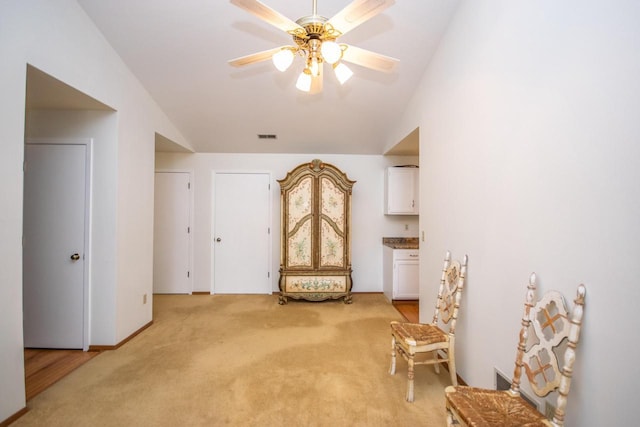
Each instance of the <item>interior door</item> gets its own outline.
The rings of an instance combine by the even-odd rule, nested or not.
[[[190,268],[190,235],[191,231],[190,222],[190,174],[185,172],[156,172],[155,178],[154,227],[154,261],[153,292],[171,294],[190,294],[192,290]]]
[[[270,177],[268,173],[214,173],[213,200],[214,200],[213,219],[213,292],[233,294],[264,294],[271,293],[270,265]]]
[[[87,167],[86,160],[87,146],[67,144],[35,144],[27,143],[25,147],[24,200],[23,283],[24,347],[82,349],[84,337],[84,308],[85,230]]]

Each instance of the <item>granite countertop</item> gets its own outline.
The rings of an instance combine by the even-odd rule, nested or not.
[[[384,246],[390,247],[394,249],[419,249],[419,241],[418,237],[412,237],[408,238],[400,237],[383,237],[382,242]]]

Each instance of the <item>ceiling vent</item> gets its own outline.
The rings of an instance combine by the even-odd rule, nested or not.
[[[273,134],[258,134],[258,139],[270,139],[272,140],[277,139],[277,135]]]

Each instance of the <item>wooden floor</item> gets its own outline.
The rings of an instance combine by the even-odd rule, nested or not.
[[[79,350],[58,350],[36,349],[24,349],[25,369],[25,375],[26,397],[27,401],[35,396],[92,358],[99,354],[99,352],[86,352]],[[419,308],[418,301],[394,301],[392,305],[404,316],[407,321],[415,323],[419,322]]]
[[[25,376],[26,398],[27,401],[35,396],[92,358],[99,354],[99,352],[85,352],[81,350],[60,350],[38,349],[24,349],[25,369]]]
[[[419,322],[419,302],[416,300],[406,300],[408,301],[395,300],[393,303],[394,307],[403,315],[408,322],[417,323]]]

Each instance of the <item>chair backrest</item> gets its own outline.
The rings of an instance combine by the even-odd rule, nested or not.
[[[524,308],[513,379],[510,391],[514,394],[519,394],[522,370],[523,367],[532,390],[536,395],[543,397],[554,391],[558,391],[557,405],[553,420],[558,426],[563,424],[565,407],[569,391],[575,358],[575,351],[579,338],[583,316],[586,288],[582,284],[578,286],[576,299],[574,301],[573,311],[570,315],[564,297],[558,291],[549,291],[535,303],[536,276],[534,272],[530,277]],[[566,345],[562,370],[558,359],[562,357],[561,352]]]
[[[462,264],[456,260],[451,261],[451,253],[447,250],[445,258],[432,324],[436,325],[441,321],[444,325],[448,325],[448,333],[452,336],[455,332],[455,327],[459,309],[461,297],[465,281],[468,257],[465,254]]]

